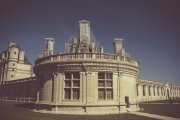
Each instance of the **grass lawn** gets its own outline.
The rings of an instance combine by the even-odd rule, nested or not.
[[[180,104],[149,104],[145,102],[147,104],[140,103],[140,108],[142,108],[145,110],[143,111],[142,112],[154,114],[166,116],[180,118]],[[155,102],[160,103],[160,101],[157,101]],[[165,103],[168,101],[164,101]]]
[[[52,114],[38,113],[30,111],[28,110],[31,109],[32,109],[34,105],[33,103],[24,103],[16,102],[4,101],[0,101],[0,119],[3,120],[120,120],[118,119],[125,120],[157,120],[155,119],[141,116],[129,114],[125,114],[107,115],[70,115]]]

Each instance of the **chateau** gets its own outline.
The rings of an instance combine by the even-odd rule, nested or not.
[[[176,99],[180,98],[180,86],[173,85],[168,83],[157,82],[150,80],[136,78],[140,71],[138,61],[130,57],[130,54],[126,53],[123,47],[123,39],[119,38],[114,38],[113,44],[114,48],[114,54],[110,54],[104,53],[104,49],[90,31],[90,22],[86,20],[81,20],[79,23],[79,29],[77,34],[68,40],[65,44],[65,53],[53,54],[54,44],[54,38],[45,38],[46,42],[43,52],[40,53],[39,56],[35,62],[35,66],[31,69],[31,65],[25,55],[25,53],[16,43],[10,42],[8,48],[0,54],[0,70],[1,92],[1,100],[27,101],[34,101],[35,105],[36,111],[41,112],[71,114],[106,114],[121,113],[129,111],[139,111],[139,102],[144,101],[160,100],[169,99],[170,96]]]

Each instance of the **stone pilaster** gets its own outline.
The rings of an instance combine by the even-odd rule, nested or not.
[[[58,99],[57,101],[58,95],[58,74],[59,73],[55,72],[53,74],[53,102],[56,103],[57,103]]]
[[[82,103],[84,103],[85,105],[86,101],[86,83],[85,72],[80,72],[80,98],[82,98]]]
[[[37,78],[37,86],[36,90],[37,88],[36,99],[37,104],[39,102],[40,92],[40,88],[41,90],[40,86],[41,88],[40,83],[40,76],[38,74],[36,78]],[[18,86],[16,89],[18,90]]]
[[[119,103],[121,104],[125,104],[125,100],[123,92],[123,86],[122,82],[123,84],[122,79],[122,73],[119,72],[118,75],[118,79],[119,83],[118,81],[119,86],[118,84],[119,88]]]
[[[58,94],[57,92],[58,98],[57,97],[58,103],[61,103],[62,101],[63,91],[64,87],[63,89],[64,85],[63,87],[64,83],[63,85],[64,81],[64,78],[63,80],[64,74],[65,73],[60,73],[58,76],[58,80],[57,78],[58,82],[57,85],[58,83]]]
[[[118,84],[119,86],[118,82],[119,83],[118,77],[118,73],[113,73],[113,97],[114,101],[119,103],[119,95],[118,95],[120,91]]]
[[[86,72],[86,103],[91,103],[92,95],[92,89],[91,76],[92,73],[90,72]]]
[[[61,101],[64,100],[64,95],[65,97],[64,92],[64,83],[65,75],[66,74],[62,73],[60,78],[61,78],[59,83],[60,87],[59,86],[60,92],[60,97],[59,95],[60,99],[59,102],[63,102]]]

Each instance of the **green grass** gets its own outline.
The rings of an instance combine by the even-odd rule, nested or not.
[[[169,103],[170,101],[168,100],[159,100],[157,101],[153,101],[141,102],[144,103]],[[180,99],[176,99],[171,101],[174,102],[172,103],[180,103]]]
[[[33,103],[24,103],[5,101],[0,101],[0,119],[3,120],[117,120],[121,119],[122,120],[157,120],[155,119],[146,117],[130,114],[124,114],[106,115],[70,115],[52,114],[38,113],[30,111],[29,109],[32,109],[34,105]]]
[[[140,103],[140,108],[142,108],[145,110],[143,111],[142,112],[154,114],[166,116],[180,118],[180,104],[149,104],[145,103],[147,104]]]

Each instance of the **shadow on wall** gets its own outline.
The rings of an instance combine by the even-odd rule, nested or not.
[[[35,104],[33,103],[21,103],[13,105],[16,107],[26,108],[31,109],[31,110],[35,108]]]

